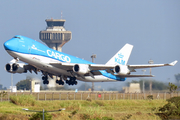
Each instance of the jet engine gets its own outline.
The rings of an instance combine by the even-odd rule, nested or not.
[[[127,66],[123,65],[116,65],[114,68],[114,72],[120,75],[125,75],[130,74],[130,71]]]
[[[89,66],[84,64],[76,64],[75,66],[74,64],[73,71],[76,73],[81,74],[85,74],[89,72],[90,70],[89,71]]]
[[[12,64],[9,63],[5,65],[5,70],[9,72],[10,72],[12,68]]]
[[[24,65],[26,64],[22,63],[12,63],[14,64],[9,63],[5,65],[5,70],[11,73],[26,73],[27,71],[26,69],[25,71]]]

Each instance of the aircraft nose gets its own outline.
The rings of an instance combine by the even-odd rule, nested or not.
[[[7,41],[4,43],[4,47],[7,51],[9,48],[9,44],[10,46],[9,41]]]
[[[16,50],[18,48],[17,43],[18,43],[15,39],[11,39],[7,41],[4,43],[4,48],[7,50]]]

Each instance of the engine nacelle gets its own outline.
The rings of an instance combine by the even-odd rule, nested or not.
[[[89,72],[90,70],[89,71],[89,66],[84,64],[76,64],[75,66],[74,64],[73,71],[76,73],[81,74],[85,74]]]
[[[116,65],[114,68],[114,72],[120,75],[125,75],[130,74],[130,71],[126,65]]]
[[[8,63],[5,65],[5,70],[8,72],[12,72],[12,64]]]
[[[24,67],[25,64],[23,63],[15,63],[11,64],[9,63],[5,65],[5,70],[11,73],[26,73],[27,72]]]

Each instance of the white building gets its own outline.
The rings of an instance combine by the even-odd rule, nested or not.
[[[124,92],[127,93],[140,93],[141,92],[140,85],[139,83],[130,83],[130,86],[128,87],[123,87]]]

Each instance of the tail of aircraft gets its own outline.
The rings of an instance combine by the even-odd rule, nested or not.
[[[126,44],[122,47],[124,48],[121,48],[109,61],[105,64],[108,65],[118,65],[116,64],[126,65],[130,56],[131,52],[133,48],[133,45],[127,44]]]

